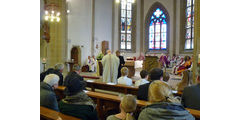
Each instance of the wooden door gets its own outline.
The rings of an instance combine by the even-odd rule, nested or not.
[[[73,62],[74,63],[72,64],[70,64],[70,71],[72,71],[72,69],[73,65],[74,64],[78,64],[78,56],[79,52],[77,48],[78,47],[73,47],[71,51],[71,61],[73,59],[72,63]]]

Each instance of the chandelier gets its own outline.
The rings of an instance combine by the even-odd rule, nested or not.
[[[54,21],[59,22],[60,20],[60,12],[58,10],[58,6],[54,4],[47,4],[45,7],[45,12],[44,19],[47,21],[56,22]]]
[[[134,0],[116,0],[116,3],[120,3],[120,1],[125,3],[128,2],[134,3],[136,1]]]

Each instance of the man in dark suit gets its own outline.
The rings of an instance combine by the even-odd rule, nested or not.
[[[197,80],[198,84],[196,85],[195,85],[188,87],[185,88],[182,95],[182,99],[181,102],[184,107],[193,109],[200,110],[200,69],[198,65],[197,70],[198,68],[197,72],[198,76],[197,74]]]
[[[118,74],[117,78],[121,77],[121,69],[124,65],[125,64],[124,57],[122,56],[120,56],[120,51],[118,49],[116,52],[116,56],[119,58],[120,62],[118,63],[120,63],[118,69]]]
[[[152,81],[157,80],[163,80],[163,70],[162,70],[159,68],[156,68],[152,69],[149,75],[149,79],[151,80],[150,83],[147,83],[139,86],[138,92],[137,95],[137,99],[142,100],[148,101],[148,91],[149,85],[150,85]]]
[[[73,71],[68,73],[69,74],[65,77],[64,84],[62,85],[67,86],[69,83],[69,81],[75,78],[77,78],[82,81],[85,82],[82,76],[80,76],[80,72],[81,68],[80,65],[76,64],[74,64],[72,70],[73,68]],[[87,89],[85,88],[84,88],[85,90]]]

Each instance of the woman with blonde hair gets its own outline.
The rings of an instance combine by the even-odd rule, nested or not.
[[[129,95],[125,95],[121,100],[120,107],[120,111],[121,111],[120,113],[115,115],[111,115],[107,117],[107,120],[135,120],[133,116],[132,115],[133,112],[135,111],[137,106],[136,99],[133,95],[127,94]]]
[[[149,101],[151,104],[147,106],[144,107],[140,114],[138,119],[141,120],[157,120],[162,119],[160,120],[169,119],[179,119],[190,120],[194,120],[194,117],[186,110],[184,108],[180,103],[180,101],[172,95],[172,92],[170,86],[166,85],[168,84],[162,81],[155,81],[151,83],[149,87]]]
[[[192,83],[192,79],[190,73],[190,71],[189,70],[185,70],[184,72],[183,70],[183,77],[181,81],[181,82],[178,83],[176,89],[178,91],[183,91],[185,87],[187,87],[191,85]]]

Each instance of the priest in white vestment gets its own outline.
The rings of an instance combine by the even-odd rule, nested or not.
[[[107,53],[108,54],[104,56],[102,60],[103,70],[103,82],[109,83],[109,82],[113,83],[117,83],[118,68],[119,64],[119,58],[117,56],[112,54],[110,50],[108,50]]]
[[[89,55],[88,58],[86,62],[86,63],[89,67],[89,72],[94,72],[95,70],[95,62]]]

